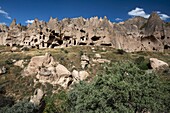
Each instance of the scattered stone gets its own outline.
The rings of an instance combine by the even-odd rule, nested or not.
[[[79,80],[79,72],[77,70],[73,70],[72,72],[72,76],[77,80],[75,81]]]
[[[86,68],[84,67],[87,67],[89,63],[89,61],[90,61],[88,56],[84,54],[81,56],[81,68],[84,69]]]
[[[5,74],[7,71],[5,67],[3,66],[4,67],[0,68],[0,75]]]
[[[104,47],[103,46],[102,51],[106,51],[106,48]]]
[[[79,74],[80,80],[84,80],[89,76],[88,72],[83,70],[84,71],[80,71]]]
[[[94,57],[97,59],[100,59],[101,57],[102,56],[98,53],[96,53]]]
[[[92,59],[92,62],[97,63],[110,63],[112,61],[105,59]]]
[[[87,71],[83,70],[78,72],[77,70],[73,70],[72,73],[73,79],[74,77],[74,82],[76,82],[76,83],[80,81],[81,79],[81,81],[86,79],[89,75]]]
[[[13,64],[16,66],[20,66],[18,67],[24,68],[24,64],[23,66],[24,60],[18,60],[20,61],[17,61]]]
[[[18,47],[12,47],[11,50],[13,52],[17,52],[19,50]]]

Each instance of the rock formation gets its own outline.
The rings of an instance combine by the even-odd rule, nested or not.
[[[87,72],[83,70],[79,72],[78,71],[74,71],[71,73],[66,67],[61,64],[57,63],[59,62],[54,61],[53,57],[48,53],[47,53],[43,56],[36,56],[31,58],[31,60],[28,65],[24,70],[23,72],[23,76],[32,76],[38,80],[34,83],[39,82],[43,84],[47,82],[48,83],[53,85],[57,85],[57,84],[61,86],[66,89],[67,88],[72,84],[81,80],[85,80],[89,75],[88,72]]]
[[[166,62],[156,59],[158,58],[150,58],[150,62],[152,69],[157,70],[164,70],[169,68],[168,62],[167,64]]]
[[[122,49],[128,52],[139,51],[162,51],[170,48],[170,27],[163,21],[162,21],[157,13],[153,12],[149,18],[150,19],[146,19],[142,17],[135,17],[124,22],[116,23],[111,23],[106,17],[102,18],[94,17],[87,19],[81,17],[77,18],[66,18],[60,21],[51,17],[48,22],[40,21],[36,18],[33,23],[26,26],[21,26],[20,24],[16,24],[16,20],[14,19],[9,27],[4,25],[0,25],[0,45],[14,46],[18,45],[26,47],[47,48],[68,47],[68,46],[85,45],[107,46],[111,46],[118,49]]]

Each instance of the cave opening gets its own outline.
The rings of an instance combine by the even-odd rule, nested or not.
[[[42,47],[44,47],[44,41],[42,41]]]
[[[101,37],[93,36],[91,39],[94,41],[98,41]]]
[[[104,43],[100,45],[103,46],[112,46],[112,44],[110,43],[106,43],[108,44]]]
[[[51,48],[53,48],[59,45],[57,44],[52,44]]]
[[[48,42],[47,45],[47,47],[50,47],[51,43]]]
[[[90,43],[90,45],[94,45],[94,43]]]
[[[34,39],[35,44],[38,40],[36,39]]]
[[[157,51],[158,50],[154,47],[153,46],[153,50]]]
[[[80,41],[79,45],[87,45],[87,43],[81,42]]]
[[[74,45],[76,45],[76,40],[74,40]]]
[[[43,40],[45,40],[45,35],[43,35]]]
[[[42,33],[44,32],[40,32],[40,35],[44,34]]]
[[[64,40],[68,40],[72,37],[69,36],[64,36]]]
[[[162,41],[164,38],[165,40],[165,36],[161,36]]]
[[[169,49],[170,47],[170,46],[166,45],[164,45],[164,49]]]
[[[52,42],[55,38],[55,36],[51,35],[49,37],[50,42],[51,40]]]
[[[62,45],[63,43],[63,41],[61,40],[56,41],[60,44],[58,45]]]
[[[36,48],[39,49],[39,45],[36,45]]]
[[[83,36],[81,37],[80,38],[81,41],[85,41],[85,37]]]
[[[80,32],[85,33],[85,31],[81,29]]]

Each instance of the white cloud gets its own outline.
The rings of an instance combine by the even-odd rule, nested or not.
[[[128,11],[128,15],[133,16],[140,16],[145,18],[149,18],[150,15],[146,13],[145,12],[143,8],[140,8],[136,7],[135,9],[130,11],[129,13]],[[166,19],[170,18],[170,16],[169,16],[165,14],[163,14],[159,11],[157,11],[157,12],[162,20],[166,20]]]
[[[4,22],[0,22],[0,25],[8,25]]]
[[[7,12],[3,10],[2,9],[0,6],[0,14],[1,14],[6,18],[11,20],[11,18]]]
[[[163,14],[159,11],[157,11],[157,12],[162,20],[165,20],[170,18],[170,16],[169,16],[165,14]]]
[[[145,13],[145,12],[143,8],[140,8],[136,7],[135,9],[130,11],[129,13],[128,11],[128,15],[133,16],[140,16],[146,18],[147,18],[151,15]]]
[[[114,19],[117,21],[122,21],[124,19],[118,18]]]
[[[29,23],[33,23],[35,21],[33,20],[28,20],[24,22],[28,24]]]
[[[169,17],[170,19],[170,16],[169,16],[165,14],[159,14],[161,19],[164,20],[168,19]]]

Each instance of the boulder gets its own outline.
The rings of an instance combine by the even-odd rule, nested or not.
[[[3,66],[4,67],[0,68],[0,75],[5,74],[7,71],[5,67]]]
[[[79,72],[77,70],[73,70],[72,72],[72,76],[77,80],[79,80]]]
[[[77,70],[73,70],[72,73],[73,78],[74,82],[78,83],[80,81],[81,79],[81,81],[86,79],[89,75],[89,73],[87,71],[83,70],[78,72]]]
[[[31,95],[30,102],[33,103],[35,105],[39,105],[40,104],[42,99],[44,95],[43,91],[41,89],[37,89],[34,91],[34,95],[32,97]]]
[[[40,67],[47,67],[54,66],[58,63],[56,63],[51,55],[52,54],[46,53],[45,56],[38,56],[32,57],[30,62],[27,67],[24,71],[24,74],[25,76],[37,74],[39,70]]]
[[[86,68],[89,63],[86,61],[81,61],[81,68],[84,69],[85,69],[85,66]]]
[[[84,68],[88,66],[86,65],[88,65],[90,60],[88,56],[84,54],[84,55],[81,56],[81,65],[82,69],[86,69]]]
[[[56,73],[59,77],[64,75],[67,76],[71,75],[70,71],[68,71],[68,69],[64,66],[60,64],[59,63],[56,67]]]
[[[17,61],[13,64],[16,66],[20,66],[18,67],[24,68],[24,64],[23,66],[24,60],[18,60],[20,61]]]
[[[102,56],[98,53],[96,53],[94,57],[97,59],[100,59],[101,57]]]
[[[152,68],[152,69],[157,70],[163,70],[167,68],[169,68],[169,66],[166,62],[159,60],[156,58],[150,58],[150,64]]]
[[[13,52],[17,52],[19,50],[18,47],[12,47],[11,50]]]
[[[79,74],[79,76],[80,80],[84,80],[89,76],[88,72],[83,70],[84,71],[80,71]]]
[[[81,61],[85,61],[89,62],[89,57],[88,56],[84,54],[84,55],[81,56]]]

